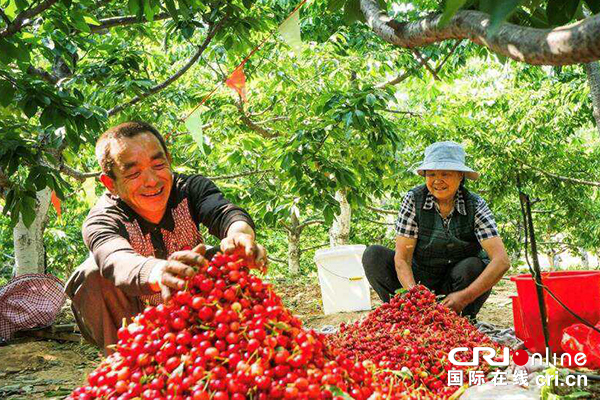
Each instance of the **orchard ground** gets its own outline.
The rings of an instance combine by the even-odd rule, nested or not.
[[[83,382],[86,376],[100,361],[99,351],[86,343],[60,342],[49,340],[17,342],[0,348],[0,398],[9,400],[26,399],[62,399]],[[273,280],[276,290],[281,296],[286,306],[310,328],[319,329],[325,326],[338,326],[343,322],[353,321],[364,316],[367,312],[358,312],[323,315],[320,291],[316,278],[311,284],[310,280],[300,283],[290,284],[288,280]],[[505,278],[494,288],[490,297],[479,314],[478,319],[502,327],[509,327],[513,325],[510,295],[517,293],[513,282]],[[61,322],[72,322],[72,317],[68,311],[60,315]],[[381,302],[372,290],[372,307],[376,308]],[[596,388],[592,387],[594,398],[600,399],[600,386]]]

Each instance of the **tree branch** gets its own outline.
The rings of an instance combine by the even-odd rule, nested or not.
[[[30,65],[27,71],[29,74],[38,76],[45,81],[55,86],[58,81],[60,81],[58,77],[42,69],[31,66]]]
[[[6,174],[0,169],[0,189],[2,189],[6,188],[7,189],[11,187],[12,186],[12,182],[11,182]]]
[[[307,227],[314,224],[323,224],[326,222],[323,220],[308,220],[310,221],[306,221],[300,224],[299,224],[297,228],[300,230],[302,230]]]
[[[287,264],[287,261],[285,260],[281,260],[273,257],[269,255],[267,257],[269,261],[273,261],[274,262],[283,264]]]
[[[280,121],[284,120],[288,120],[290,118],[287,116],[279,116],[275,117],[261,121],[256,122],[256,124],[263,124],[267,123]]]
[[[450,57],[455,51],[462,41],[463,40],[457,40],[455,44],[441,62],[435,69],[436,73],[439,73],[441,69],[444,65],[449,59]]]
[[[384,222],[373,220],[366,218],[360,218],[367,221],[373,223],[381,225],[390,226],[394,226],[395,224],[396,223],[392,223]]]
[[[544,175],[557,179],[562,181],[575,183],[584,185],[600,187],[600,182],[589,181],[573,178],[557,175],[543,170],[537,167],[532,166],[520,160],[510,157],[512,158],[524,166],[531,169],[541,173]]]
[[[89,178],[94,177],[99,177],[102,171],[85,172],[79,171],[65,164],[62,155],[63,150],[64,152],[64,146],[63,148],[55,149],[54,148],[45,150],[60,162],[57,167],[56,167],[58,171],[72,177],[81,182],[82,182]]]
[[[271,104],[271,105],[261,111],[257,113],[248,113],[249,116],[252,117],[260,116],[264,114],[274,108],[274,107],[280,100],[276,98]]]
[[[301,253],[312,250],[320,248],[329,246],[329,242],[323,244],[310,247],[309,248],[301,249],[298,251]]]
[[[280,223],[283,227],[286,230],[291,233],[292,232],[292,228],[290,226],[283,222],[280,222]]]
[[[237,101],[236,105],[240,114],[240,118],[248,128],[254,131],[264,138],[271,139],[279,136],[279,134],[267,128],[262,127],[258,125],[254,122],[252,120],[245,111],[241,98]]]
[[[63,163],[61,163],[59,167],[59,171],[67,175],[72,177],[81,182],[82,182],[89,178],[94,177],[99,177],[102,171],[88,172],[82,172],[74,169],[68,166]]]
[[[223,25],[227,18],[223,18],[214,28],[210,30],[202,44],[198,48],[196,52],[190,60],[178,71],[163,82],[151,88],[145,93],[135,97],[131,100],[123,104],[114,107],[108,111],[108,116],[113,116],[122,111],[126,108],[137,103],[162,90],[174,82],[186,73],[197,61],[208,46],[215,35]]]
[[[375,88],[380,89],[384,88],[388,86],[395,85],[400,83],[407,79],[411,74],[410,72],[406,72],[390,80],[376,85]]]
[[[11,23],[10,19],[8,17],[5,13],[3,9],[1,7],[0,10],[0,17],[3,19],[7,26],[9,26]]]
[[[218,176],[212,177],[208,177],[208,179],[213,180],[222,180],[231,179],[248,176],[259,174],[263,173],[272,172],[275,170],[273,169],[265,169],[267,170],[250,171],[237,174],[229,175]]]
[[[185,135],[190,135],[190,132],[188,131],[182,131],[180,132],[176,132],[172,134],[169,135],[168,133],[164,136],[167,138],[172,138]],[[211,123],[207,123],[209,124],[202,125],[201,128],[203,130],[210,128],[213,124]],[[182,123],[184,120],[186,119],[182,119]]]
[[[154,16],[153,21],[147,21],[138,19],[137,16],[128,16],[112,17],[99,20],[100,25],[88,25],[92,33],[97,33],[114,27],[121,26],[126,26],[136,24],[163,20],[171,18],[170,14],[166,13],[161,13]]]
[[[429,64],[429,60],[424,58],[421,54],[417,49],[413,49],[412,51],[416,58],[418,62],[428,70],[433,76],[435,80],[441,81],[441,80],[436,71]]]
[[[398,215],[398,211],[389,210],[378,208],[371,206],[366,206],[367,209],[380,213],[385,214],[393,215],[397,216]]]
[[[405,48],[415,48],[450,39],[466,39],[488,48],[493,52],[523,62],[536,65],[566,65],[591,62],[600,59],[600,15],[596,15],[575,23],[553,29],[541,29],[519,26],[504,22],[493,36],[488,36],[488,28],[490,24],[490,15],[476,10],[459,10],[444,27],[440,27],[441,14],[433,14],[413,22],[399,22],[386,15],[380,8],[377,0],[360,0],[361,9],[366,18],[368,24],[378,36],[389,43]]]
[[[35,7],[26,10],[18,14],[12,22],[2,31],[0,31],[0,38],[6,38],[11,36],[20,31],[24,24],[29,20],[44,12],[47,9],[56,3],[59,0],[45,0]]]
[[[421,117],[421,114],[416,112],[401,110],[396,110],[382,109],[382,111],[399,114],[405,114],[418,117]]]

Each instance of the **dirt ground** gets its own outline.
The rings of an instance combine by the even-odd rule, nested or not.
[[[19,341],[0,347],[0,399],[62,399],[83,382],[85,377],[100,361],[98,350],[87,344],[69,342],[61,343],[50,340],[38,340],[36,341]],[[319,285],[295,285],[274,283],[286,306],[294,312],[305,324],[308,328],[321,329],[326,326],[337,327],[340,323],[353,321],[365,316],[369,311],[323,315]],[[509,296],[517,293],[513,283],[503,279],[494,289],[479,315],[477,320],[491,323],[500,327],[512,327],[512,310]],[[375,308],[382,303],[372,291],[372,307]],[[70,317],[61,316],[62,322]]]

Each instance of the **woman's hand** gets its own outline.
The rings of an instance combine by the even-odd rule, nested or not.
[[[445,297],[441,304],[445,305],[456,312],[456,313],[460,313],[470,302],[470,300],[464,291],[458,291],[449,294]]]

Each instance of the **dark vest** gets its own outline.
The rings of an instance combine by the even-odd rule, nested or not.
[[[475,235],[474,229],[475,211],[480,197],[461,187],[465,203],[466,215],[462,215],[456,209],[453,213],[448,227],[446,228],[441,217],[434,207],[428,210],[423,209],[428,190],[425,184],[411,190],[414,200],[418,230],[418,237],[416,247],[413,254],[413,268],[417,268],[433,277],[443,277],[449,272],[449,268],[465,258],[477,256],[482,258],[486,257]]]

